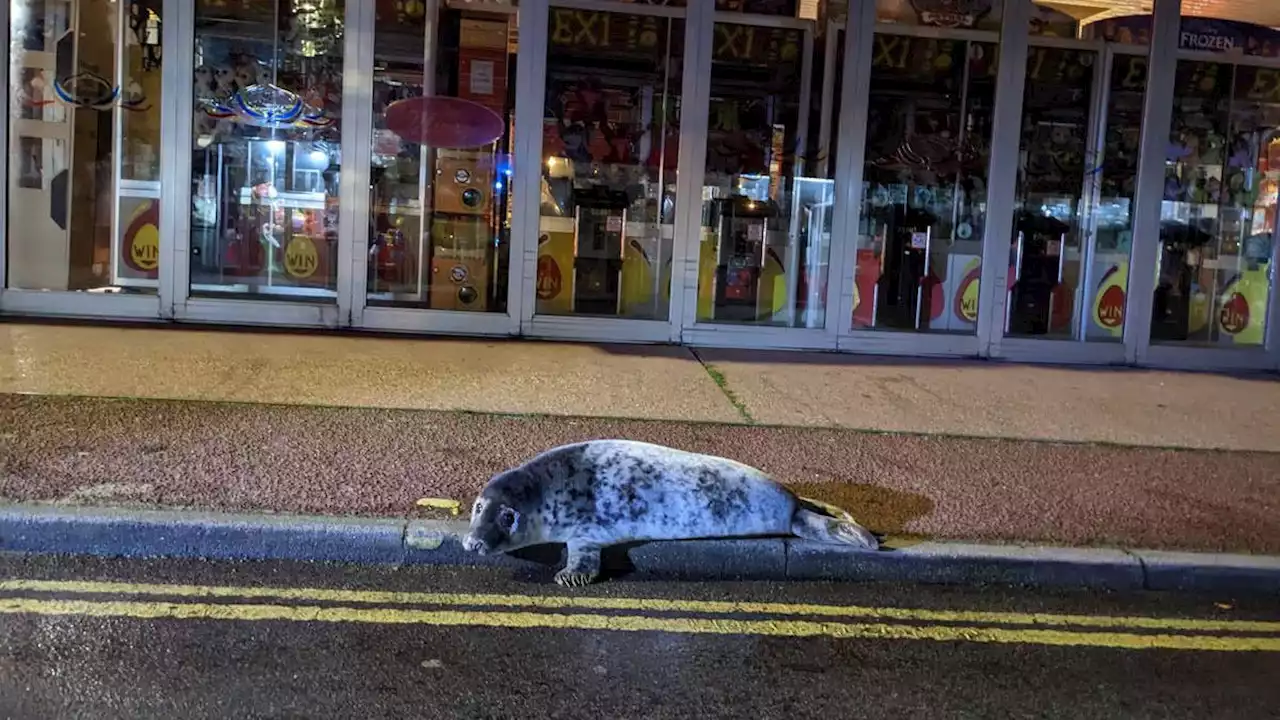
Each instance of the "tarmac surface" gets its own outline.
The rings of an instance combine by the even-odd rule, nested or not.
[[[1009,588],[923,588],[892,585],[620,582],[567,593],[540,577],[514,581],[483,570],[355,567],[277,563],[138,562],[0,557],[0,716],[8,718],[204,718],[249,717],[598,718],[821,717],[1276,718],[1280,697],[1275,672],[1280,626],[1273,599],[1152,594],[1032,593]],[[817,612],[823,609],[879,616],[870,626],[883,635],[840,636],[839,630],[870,621],[834,616],[819,634],[803,634],[811,624],[784,617],[762,625],[749,622],[764,613]],[[1151,649],[1146,643],[1191,643],[1184,649]],[[1064,613],[1071,630],[1046,631]],[[785,603],[785,609],[743,603]],[[1242,649],[1252,641],[1273,649]],[[1155,625],[1141,630],[1135,616]],[[982,621],[955,614],[979,613]]]
[[[1020,365],[1008,363],[820,353],[689,349],[675,346],[597,345],[492,339],[390,338],[371,335],[193,329],[188,326],[141,328],[0,322],[0,393],[226,401],[770,424],[1026,439],[1103,442],[1148,446],[1280,452],[1280,375],[1231,376],[1128,369]]]
[[[831,429],[371,409],[0,395],[0,501],[280,512],[351,516],[409,516],[420,497],[450,497],[468,503],[489,476],[556,444],[598,437],[632,438],[722,455],[763,468],[802,494],[836,504],[879,533],[952,539],[1280,554],[1280,453],[1202,451],[873,433]]]

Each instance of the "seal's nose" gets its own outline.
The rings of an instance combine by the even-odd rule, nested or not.
[[[477,553],[484,556],[487,552],[486,544],[472,534],[468,534],[463,539],[462,544],[465,551]]]

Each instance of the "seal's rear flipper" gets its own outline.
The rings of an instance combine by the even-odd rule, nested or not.
[[[870,550],[879,550],[879,541],[875,535],[846,516],[841,519],[798,508],[793,515],[791,529],[793,534],[804,539],[821,543],[854,546]]]

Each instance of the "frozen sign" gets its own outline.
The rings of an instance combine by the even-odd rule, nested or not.
[[[1202,52],[1224,54],[1238,54],[1255,57],[1280,57],[1280,32],[1267,27],[1227,20],[1193,17],[1184,17],[1181,21],[1179,37],[1179,49]],[[1123,44],[1146,45],[1150,44],[1151,16],[1143,15],[1107,19],[1086,26],[1086,36]]]
[[[1185,28],[1181,30],[1179,44],[1181,49],[1215,52],[1233,52],[1238,46],[1234,38],[1214,32],[1192,32]]]

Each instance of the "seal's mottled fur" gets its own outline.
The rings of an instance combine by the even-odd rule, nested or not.
[[[555,577],[561,585],[590,584],[600,573],[600,550],[606,546],[625,542],[730,537],[795,535],[809,540],[877,549],[878,539],[850,518],[825,515],[820,505],[798,497],[756,468],[716,456],[692,453],[652,444],[621,440],[598,440],[557,447],[492,478],[475,501],[464,548],[481,554],[503,552],[546,543],[567,543],[567,565]]]

